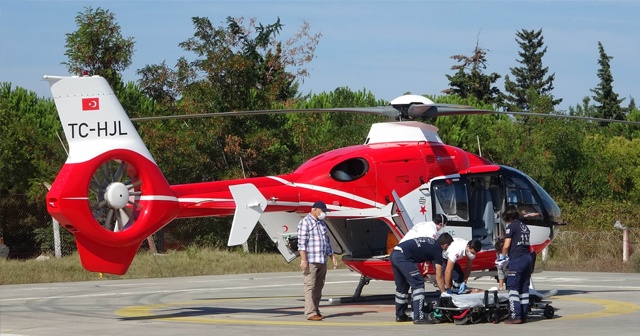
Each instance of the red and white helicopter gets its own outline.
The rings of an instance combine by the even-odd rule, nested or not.
[[[530,242],[537,253],[553,240],[555,226],[562,222],[560,209],[543,188],[525,174],[513,168],[494,164],[481,157],[443,143],[435,127],[416,121],[379,123],[373,125],[364,144],[329,151],[309,160],[292,173],[284,175],[178,185],[169,185],[106,80],[99,76],[69,77],[44,76],[50,86],[69,147],[69,156],[46,197],[48,212],[74,234],[82,264],[89,271],[117,274],[125,274],[144,239],[177,218],[212,216],[234,216],[228,246],[243,244],[259,221],[288,262],[297,257],[286,242],[295,235],[299,220],[306,215],[315,201],[323,200],[331,211],[327,217],[333,249],[350,269],[363,275],[362,279],[394,280],[386,248],[389,233],[399,239],[417,222],[431,220],[433,214],[445,214],[449,220],[445,230],[455,237],[480,239],[484,247],[473,262],[473,271],[494,269],[495,251],[492,243],[504,230],[499,216],[507,204],[515,204],[533,215],[523,218],[532,231]],[[335,111],[385,114],[396,118],[411,119],[448,114],[494,113],[498,112],[450,105],[437,105],[424,97],[411,95],[397,98],[388,107],[361,109],[328,109]],[[241,115],[237,111],[226,115]]]

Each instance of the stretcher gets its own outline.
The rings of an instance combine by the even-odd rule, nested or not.
[[[455,294],[441,296],[439,299],[427,302],[424,308],[428,318],[437,323],[452,322],[457,325],[474,324],[483,322],[496,323],[509,318],[509,310],[508,291],[486,290],[481,292],[457,295]],[[550,291],[542,294],[534,290],[530,292],[529,303],[529,313],[533,314],[538,311],[545,317],[549,319],[554,316],[555,310],[548,299],[558,292],[554,289]]]

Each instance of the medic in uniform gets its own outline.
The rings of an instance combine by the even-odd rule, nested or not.
[[[480,241],[476,239],[467,241],[467,240],[460,238],[453,238],[453,242],[444,250],[443,257],[445,260],[443,266],[444,267],[445,289],[447,294],[462,294],[466,292],[468,279],[471,273],[473,260],[474,260],[477,253],[481,251],[482,245]],[[456,262],[464,257],[467,257],[464,271],[460,265]]]
[[[418,263],[429,262],[433,262],[435,266],[437,285],[442,293],[444,290],[444,278],[442,272],[442,252],[453,240],[450,234],[444,233],[436,240],[430,237],[420,237],[402,242],[395,246],[390,256],[396,289],[395,297],[396,317],[396,322],[407,322],[413,320],[405,314],[408,302],[408,292],[410,287],[412,289],[411,302],[414,324],[432,324],[434,322],[427,318],[424,313],[422,308],[424,304],[424,278],[418,267]]]
[[[503,218],[507,225],[505,231],[505,240],[502,252],[495,264],[509,262],[509,268],[506,281],[506,287],[509,292],[509,298],[510,318],[504,323],[509,324],[520,324],[526,322],[528,312],[529,296],[529,288],[533,266],[533,262],[530,250],[530,231],[526,224],[522,223],[519,219],[520,213],[515,205],[509,205],[503,214]]]

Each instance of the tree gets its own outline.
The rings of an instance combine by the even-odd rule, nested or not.
[[[596,115],[595,107],[591,104],[591,98],[587,96],[584,96],[581,105],[571,106],[569,108],[569,114],[572,115],[591,117],[595,117]]]
[[[46,226],[50,218],[46,213],[44,196],[46,189],[42,183],[52,182],[66,155],[57,138],[62,129],[56,114],[54,103],[51,99],[38,98],[36,93],[20,88],[12,89],[10,83],[1,83],[0,88],[0,219],[0,233],[11,248],[12,257],[33,257],[39,252],[33,235],[33,229]]]
[[[628,111],[632,111],[636,109],[637,109],[634,98],[632,97],[630,97],[630,99],[628,107]]]
[[[522,66],[509,69],[515,81],[512,81],[509,75],[505,76],[505,90],[507,93],[504,98],[504,107],[510,111],[528,111],[533,109],[535,105],[531,100],[532,96],[538,98],[547,95],[552,107],[561,103],[562,99],[555,99],[551,93],[554,88],[553,85],[555,74],[547,75],[548,71],[548,67],[543,67],[542,63],[542,59],[548,49],[544,45],[543,38],[541,29],[537,31],[529,31],[523,29],[516,33],[516,41],[522,50],[517,54],[521,57],[518,61]],[[536,111],[543,113],[549,113],[553,110],[546,108],[545,111]]]
[[[193,17],[192,21],[195,29],[194,36],[179,44],[184,50],[195,54],[195,58],[181,57],[173,69],[163,63],[159,65],[148,65],[138,71],[142,77],[140,84],[143,91],[151,96],[168,114],[187,114],[243,110],[269,109],[275,106],[292,106],[297,96],[298,81],[308,75],[304,65],[313,59],[313,54],[321,34],[310,34],[310,26],[305,22],[293,37],[283,41],[278,38],[283,27],[279,19],[274,24],[262,25],[252,18],[246,25],[243,18],[226,18],[226,26],[215,27],[207,17]],[[165,138],[161,138],[161,128],[147,133],[159,135],[156,144],[161,155],[158,159],[160,165],[165,161],[175,162],[171,154],[177,143],[184,149],[183,158],[193,155],[183,167],[187,171],[176,172],[179,180],[207,180],[273,174],[288,170],[293,166],[292,137],[282,133],[287,120],[283,115],[260,115],[248,117],[218,118],[214,120],[191,120],[175,123],[169,121],[160,123],[153,127],[176,126],[176,132]]]
[[[98,8],[94,10],[90,7],[85,7],[85,12],[79,12],[75,19],[78,28],[75,32],[66,34],[65,54],[68,58],[67,62],[60,63],[67,66],[69,72],[81,76],[85,71],[92,75],[99,75],[105,78],[116,92],[121,85],[120,73],[130,65],[134,49],[134,38],[124,38],[121,34],[121,29],[115,20],[115,15],[108,10]]]
[[[451,70],[458,70],[453,76],[445,75],[449,81],[450,88],[443,90],[442,93],[457,95],[464,99],[473,97],[480,101],[491,104],[499,102],[500,90],[493,85],[501,76],[496,73],[492,73],[486,76],[483,72],[487,67],[486,50],[476,45],[472,56],[456,55],[449,57],[460,63],[451,67]]]
[[[596,106],[596,117],[608,119],[624,120],[624,114],[620,104],[621,104],[624,98],[618,100],[618,94],[613,91],[613,78],[610,67],[610,62],[613,57],[607,55],[601,42],[598,42],[599,53],[600,57],[598,61],[600,68],[597,73],[600,82],[595,89],[590,90],[594,93],[593,100],[600,104]]]
[[[327,151],[342,147],[363,143],[372,123],[385,121],[386,117],[374,115],[337,113],[288,114],[286,128],[291,137],[295,146],[292,151],[295,159],[295,164],[299,164],[315,156]],[[376,99],[372,93],[366,90],[354,92],[346,87],[340,87],[329,93],[324,92],[312,95],[307,99],[296,104],[295,109],[330,108],[353,107],[370,107],[388,105],[386,101]]]

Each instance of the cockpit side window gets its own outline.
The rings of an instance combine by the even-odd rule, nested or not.
[[[338,164],[331,170],[330,174],[333,179],[342,182],[347,182],[356,180],[360,178],[366,174],[369,169],[369,165],[367,161],[363,158],[352,158],[342,162]]]

